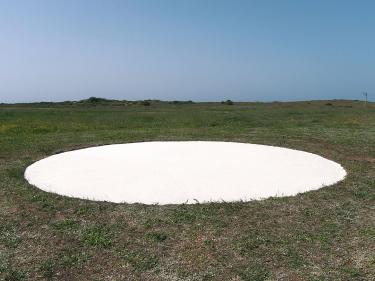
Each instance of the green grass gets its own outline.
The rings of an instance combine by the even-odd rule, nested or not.
[[[112,242],[110,230],[107,227],[100,225],[96,226],[90,227],[83,231],[82,239],[85,244],[96,247],[100,247],[106,248],[111,246]]]
[[[375,280],[375,105],[364,108],[362,103],[355,101],[319,101],[287,103],[208,103],[141,101],[137,102],[91,99],[77,103],[69,102],[56,104],[48,103],[17,105],[0,105],[0,280]],[[116,204],[68,198],[44,192],[28,184],[23,178],[24,169],[33,162],[52,154],[97,145],[156,140],[209,140],[232,141],[282,146],[319,154],[342,164],[349,173],[345,180],[333,186],[287,198],[272,198],[262,201],[186,205],[148,206],[140,204]]]

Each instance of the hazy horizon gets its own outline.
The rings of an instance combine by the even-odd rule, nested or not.
[[[341,99],[362,100],[364,91],[369,92],[369,100],[375,100],[375,47],[375,18],[373,14],[375,2],[369,1],[354,2],[344,1],[213,1],[174,1],[170,0],[150,1],[141,0],[133,1],[110,0],[106,1],[59,0],[5,0],[0,2],[0,103],[79,100],[93,96],[111,99],[128,100],[142,100],[147,99],[170,100],[217,101],[230,99],[236,101],[288,101]]]

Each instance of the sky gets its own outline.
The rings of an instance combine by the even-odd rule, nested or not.
[[[202,0],[28,0],[0,0],[0,102],[24,102],[78,100],[93,96],[116,99],[139,100],[143,99],[217,101],[229,99],[236,101],[274,101],[326,99],[362,99],[362,92],[367,91],[371,100],[375,98],[375,1],[317,0],[280,1]]]

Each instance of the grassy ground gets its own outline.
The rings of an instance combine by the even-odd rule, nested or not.
[[[4,105],[0,105],[0,280],[375,280],[375,105],[371,103],[367,109],[357,101],[322,101],[293,103],[191,104],[170,104],[154,102],[141,104],[123,103]],[[63,197],[41,191],[27,184],[23,178],[23,170],[32,162],[57,152],[97,145],[149,140],[223,140],[284,146],[316,153],[341,163],[350,175],[340,184],[292,197],[267,199],[263,201],[188,205],[153,206],[101,203]]]

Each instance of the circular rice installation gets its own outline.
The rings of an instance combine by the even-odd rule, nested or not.
[[[119,203],[170,204],[257,200],[275,196],[290,196],[334,184],[346,177],[346,171],[337,163],[312,153],[278,147],[243,143],[200,141],[172,142],[147,142],[107,145],[76,150],[53,155],[32,164],[25,170],[25,177],[29,183],[45,191],[76,198]]]

